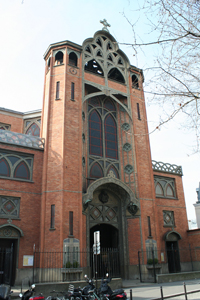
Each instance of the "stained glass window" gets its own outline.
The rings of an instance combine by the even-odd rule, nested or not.
[[[21,162],[16,168],[14,174],[14,178],[30,179],[30,176],[28,168],[26,164],[24,163],[26,162]]]
[[[11,151],[5,152],[6,151],[2,152],[0,150],[0,177],[6,177],[16,179],[28,180],[32,180],[33,159],[33,157],[34,156],[21,153],[13,152],[11,154]]]
[[[40,134],[40,129],[38,125],[34,123],[29,127],[29,128],[26,133],[26,134],[34,136],[38,136],[39,138]]]
[[[102,148],[102,123],[101,119],[99,115],[96,111],[94,111],[90,114],[89,121],[89,153],[93,155],[101,156],[103,155]]]
[[[3,158],[1,158],[0,161],[0,176],[4,176],[9,177],[10,175],[10,169],[7,161]]]
[[[110,115],[108,115],[105,120],[105,143],[106,157],[117,159],[118,159],[118,154],[117,139],[117,135],[116,124],[112,116]]]
[[[117,168],[119,168],[119,164],[116,164],[118,159],[118,142],[117,133],[116,112],[116,108],[114,102],[107,97],[95,97],[88,100],[88,115],[89,135],[89,161],[99,160],[96,164],[90,164],[91,168],[89,172],[89,178],[100,178],[106,176],[111,176],[119,179],[119,174]],[[113,168],[113,160],[115,160],[114,165],[118,166]],[[103,157],[100,161],[98,157]]]

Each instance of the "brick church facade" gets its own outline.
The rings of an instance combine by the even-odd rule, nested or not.
[[[100,231],[101,248],[117,248],[119,252],[120,275],[124,278],[138,278],[138,250],[143,251],[141,264],[146,265],[148,257],[148,251],[173,247],[177,249],[187,247],[189,243],[187,216],[182,181],[182,170],[179,166],[152,161],[151,156],[143,87],[143,71],[131,65],[126,55],[120,50],[116,41],[108,31],[102,30],[95,33],[93,38],[86,39],[81,46],[69,41],[51,44],[45,53],[44,58],[46,63],[43,105],[42,111],[36,111],[23,113],[1,108],[0,115],[0,245],[1,249],[13,249],[13,260],[8,273],[0,276],[3,283],[10,277],[12,284],[20,282],[26,276],[32,276],[32,258],[33,250],[62,252],[70,245],[80,250],[92,248],[94,231]],[[79,255],[78,262],[83,277],[85,268],[90,268],[90,259],[83,260]],[[168,266],[170,258],[161,256],[162,251],[157,254],[158,261]]]

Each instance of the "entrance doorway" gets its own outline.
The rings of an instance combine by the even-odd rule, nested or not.
[[[93,226],[90,230],[90,249],[92,249],[91,254],[91,266],[93,277],[96,273],[98,278],[106,277],[105,276],[107,272],[112,277],[118,277],[120,274],[119,247],[118,249],[119,242],[118,231],[114,226],[106,224],[100,224]],[[100,231],[100,252],[97,256],[96,254],[93,250],[94,238],[94,232],[96,231]]]
[[[0,284],[5,284],[14,285],[16,269],[17,249],[17,239],[0,239]]]
[[[113,248],[117,249],[119,244],[118,231],[114,226],[107,224],[100,224],[93,226],[90,230],[90,248],[92,248],[94,243],[94,232],[96,231],[100,231],[100,247],[103,248]]]
[[[169,273],[176,273],[181,271],[180,260],[179,250],[178,245],[178,241],[170,241],[166,242],[167,253],[168,261],[168,267]]]

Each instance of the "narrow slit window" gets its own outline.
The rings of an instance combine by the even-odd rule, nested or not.
[[[151,234],[151,225],[150,216],[147,216],[148,224],[148,231],[149,237],[153,236]]]
[[[69,235],[72,236],[73,236],[73,211],[70,211],[69,214]]]
[[[137,103],[137,108],[138,120],[141,120],[140,111],[139,103]]]
[[[60,81],[56,82],[56,99],[59,99],[60,93],[60,82],[58,82]]]
[[[71,86],[71,100],[76,100],[74,99],[75,95],[75,85],[72,81]]]
[[[50,228],[53,229],[55,228],[55,205],[51,205],[51,221]]]

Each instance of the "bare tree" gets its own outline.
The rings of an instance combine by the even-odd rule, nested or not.
[[[199,105],[200,93],[200,1],[196,0],[145,0],[144,4],[139,11],[145,16],[149,23],[151,30],[148,36],[148,40],[143,41],[141,37],[137,35],[135,24],[132,24],[127,18],[127,21],[131,24],[134,35],[134,42],[131,44],[136,54],[139,51],[145,51],[147,47],[155,46],[157,53],[154,66],[145,70],[151,72],[151,78],[145,87],[145,91],[152,95],[151,100],[162,106],[165,112],[162,116],[159,123],[154,130],[158,129],[162,125],[168,122],[176,116],[182,114],[184,117],[181,126],[185,126],[189,129],[195,130],[197,139],[197,150],[199,150],[199,144],[200,128],[199,124],[200,120],[200,109]]]

